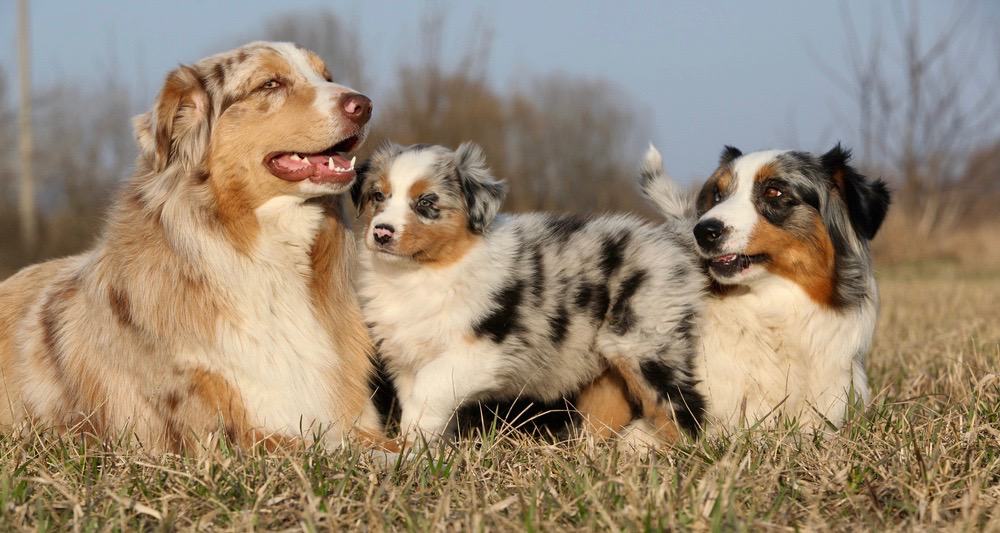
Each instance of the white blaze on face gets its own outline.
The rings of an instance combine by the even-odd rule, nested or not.
[[[331,105],[336,105],[342,95],[355,92],[353,89],[328,81],[314,69],[308,58],[307,52],[291,43],[272,43],[273,48],[282,55],[296,73],[304,77],[308,83],[316,88],[317,92],[314,104],[318,112],[325,114],[330,113],[332,109]]]
[[[409,192],[411,187],[418,181],[429,176],[432,172],[433,166],[436,161],[436,154],[430,150],[409,151],[402,154],[395,159],[388,170],[387,175],[391,190],[385,202],[383,210],[374,217],[371,222],[371,229],[380,224],[387,224],[393,227],[397,239],[402,235],[410,212],[410,201]],[[373,235],[369,231],[369,238]]]
[[[753,194],[756,176],[760,168],[780,155],[785,150],[773,150],[756,152],[740,156],[731,163],[733,177],[728,196],[704,214],[699,220],[717,219],[721,221],[727,229],[725,240],[720,247],[718,255],[733,253],[743,253],[758,221],[758,215],[753,200]]]

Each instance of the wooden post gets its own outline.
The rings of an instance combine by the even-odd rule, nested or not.
[[[34,178],[32,166],[33,146],[31,119],[30,42],[28,0],[18,0],[18,41],[19,83],[19,156],[20,162],[19,185],[19,209],[22,245],[31,254],[37,250],[38,234],[34,185]]]

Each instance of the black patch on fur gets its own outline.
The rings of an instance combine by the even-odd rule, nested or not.
[[[690,339],[694,333],[697,321],[697,311],[692,308],[686,308],[682,313],[682,317],[678,322],[675,330],[678,336],[683,339]]]
[[[743,152],[737,148],[730,145],[726,145],[720,155],[719,161],[719,165],[724,166],[730,164],[734,160],[742,156]]]
[[[646,271],[638,270],[626,278],[620,285],[617,297],[611,309],[609,323],[612,332],[620,336],[624,335],[630,331],[635,321],[635,315],[630,302],[632,298],[644,281],[647,275]]]
[[[496,343],[501,343],[513,332],[518,329],[519,307],[522,303],[524,284],[522,280],[516,280],[502,289],[494,298],[495,309],[484,317],[473,326],[474,333],[479,337],[487,336]]]
[[[549,439],[556,441],[562,440],[569,436],[571,431],[579,426],[582,421],[577,411],[565,400],[560,399],[548,403],[524,398],[508,401],[497,401],[469,402],[463,405],[456,413],[456,424],[459,437],[472,437],[490,432],[494,428],[499,432],[507,432],[511,430],[519,434],[527,434],[536,438]]]
[[[544,294],[544,280],[545,274],[544,263],[541,245],[537,244],[534,248],[532,257],[533,273],[531,291],[536,301],[541,302]]]
[[[567,334],[570,321],[569,313],[564,302],[557,309],[555,314],[549,316],[548,322],[550,331],[549,336],[550,340],[556,347],[560,346],[565,339]]]
[[[373,359],[374,372],[370,375],[369,385],[373,403],[381,419],[382,425],[387,428],[398,428],[401,412],[398,402],[398,393],[383,361],[377,352],[380,343],[376,343],[375,349],[376,353]]]
[[[623,233],[616,238],[612,237],[606,238],[602,244],[600,264],[600,269],[605,277],[609,277],[620,267],[624,260],[624,253],[631,236],[629,233]]]
[[[885,217],[890,203],[890,194],[885,183],[881,179],[869,180],[858,172],[850,165],[851,151],[844,148],[838,143],[834,148],[820,157],[820,163],[829,174],[847,206],[851,223],[859,237],[870,240],[875,236]]]
[[[593,289],[591,285],[583,281],[577,289],[574,297],[574,301],[577,307],[582,310],[583,309],[588,308],[592,298]]]
[[[667,401],[671,403],[674,409],[674,413],[680,426],[693,436],[697,436],[700,430],[705,408],[704,399],[686,379],[676,379],[676,372],[670,366],[659,361],[647,360],[640,363],[640,369],[644,377],[658,393],[663,401]]]
[[[559,244],[565,244],[573,235],[581,230],[585,226],[587,221],[581,217],[569,216],[554,218],[550,226],[551,235]]]
[[[597,285],[594,289],[593,299],[591,303],[591,313],[594,321],[602,321],[607,313],[610,303],[610,296],[609,291],[606,285]]]

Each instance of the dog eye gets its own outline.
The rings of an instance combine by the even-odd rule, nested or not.
[[[779,189],[775,187],[768,187],[764,193],[765,197],[769,199],[774,199],[779,198],[783,196],[783,192]]]
[[[713,189],[713,205],[718,204],[721,200],[721,194],[717,186]]]
[[[371,196],[372,200],[377,203],[379,203],[385,200],[385,198],[384,194],[380,191],[374,191]]]
[[[281,82],[277,79],[270,79],[265,82],[259,86],[259,89],[268,90],[272,90],[281,87]]]
[[[423,198],[418,201],[417,206],[417,207],[424,208],[430,208],[434,206],[434,203],[430,200],[426,198]]]

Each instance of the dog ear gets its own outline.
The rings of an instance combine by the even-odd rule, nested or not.
[[[200,162],[208,142],[211,107],[210,97],[202,79],[193,67],[181,66],[168,75],[152,110],[133,119],[136,137],[142,155],[156,172],[164,170],[167,166],[176,163],[192,168]]]
[[[858,235],[869,240],[874,238],[884,219],[890,204],[890,193],[884,181],[880,179],[870,180],[859,173],[850,165],[851,150],[843,148],[839,142],[835,147],[820,157],[821,164],[831,178],[833,187],[837,190],[847,207],[850,221]]]
[[[734,160],[739,157],[743,155],[743,152],[737,148],[729,145],[726,145],[720,155],[719,162],[719,166],[724,166],[730,164]]]
[[[364,194],[364,187],[367,175],[371,167],[371,160],[367,159],[355,167],[356,177],[350,191],[351,200],[356,209],[356,216],[360,218],[366,206],[367,200]]]
[[[464,199],[469,213],[469,228],[473,233],[482,234],[496,216],[507,194],[507,184],[494,178],[486,164],[485,157],[481,148],[473,143],[466,142],[461,145],[455,153],[455,165]]]

